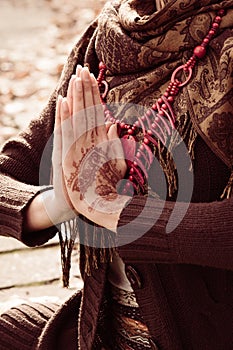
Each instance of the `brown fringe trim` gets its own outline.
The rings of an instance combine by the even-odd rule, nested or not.
[[[194,149],[195,143],[197,136],[197,134],[193,127],[191,120],[187,112],[177,120],[176,131],[173,135],[169,141],[169,147],[167,148],[160,142],[157,144],[159,145],[158,150],[157,157],[160,164],[165,174],[167,180],[168,186],[168,196],[172,197],[177,190],[177,185],[178,181],[177,177],[176,168],[172,155],[172,151],[182,142],[184,142],[191,160],[194,160]],[[192,162],[190,162],[190,172],[192,169]]]
[[[59,236],[60,245],[61,253],[62,275],[63,286],[68,288],[69,286],[70,271],[71,265],[71,256],[73,249],[78,233],[77,220],[75,219],[63,223],[60,225]]]
[[[79,236],[80,244],[84,246],[81,248],[83,248],[85,259],[82,263],[83,270],[87,275],[91,275],[93,269],[97,269],[101,263],[111,262],[115,251],[115,240],[116,234],[113,232],[95,224],[84,217],[79,217]]]
[[[221,199],[229,199],[231,197],[233,189],[233,168],[231,171],[231,174],[228,182],[221,196]]]

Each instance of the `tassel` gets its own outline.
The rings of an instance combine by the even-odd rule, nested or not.
[[[60,245],[61,253],[62,275],[63,286],[67,288],[69,287],[70,270],[71,266],[71,256],[76,238],[78,233],[77,221],[78,220],[75,219],[65,222],[60,225],[59,236]]]
[[[229,199],[231,196],[233,188],[233,168],[231,171],[231,174],[228,182],[220,198],[223,199]]]

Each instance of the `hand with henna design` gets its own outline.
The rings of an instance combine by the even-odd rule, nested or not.
[[[69,85],[67,98],[63,98],[62,102],[58,105],[57,118],[61,128],[62,160],[62,165],[64,177],[64,181],[69,198],[75,210],[98,224],[103,225],[107,228],[115,230],[117,225],[118,219],[121,212],[129,198],[118,194],[116,188],[117,184],[124,176],[126,169],[126,164],[122,147],[121,142],[117,134],[117,130],[116,125],[105,125],[103,110],[100,100],[98,85],[94,77],[87,68],[79,68],[79,72],[76,77],[72,78]]]

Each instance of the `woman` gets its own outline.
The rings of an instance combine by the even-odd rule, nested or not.
[[[28,130],[4,146],[1,158],[1,213],[1,221],[5,234],[15,237],[29,245],[42,244],[56,233],[56,224],[72,219],[78,214],[79,237],[81,244],[80,266],[84,283],[81,300],[79,292],[56,311],[37,305],[37,312],[32,306],[2,315],[0,328],[2,349],[102,349],[232,349],[233,304],[232,295],[233,287],[232,176],[233,149],[232,92],[232,25],[233,1],[190,0],[187,4],[180,0],[173,0],[165,2],[127,0],[108,3],[99,18],[89,28],[71,53],[57,89],[39,119],[32,122]],[[48,187],[51,164],[51,158],[53,167],[53,187]],[[55,127],[52,152],[50,136],[52,136],[55,116]],[[115,190],[123,176],[129,180],[123,183]],[[190,158],[192,162],[192,172],[187,172]],[[139,108],[146,105],[146,113]],[[15,340],[12,328],[18,334]],[[100,103],[104,106],[105,120]],[[100,100],[98,87],[103,95]],[[97,80],[88,71],[94,72]],[[119,143],[118,133],[122,138]]]

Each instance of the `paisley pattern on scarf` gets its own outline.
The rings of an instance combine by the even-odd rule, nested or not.
[[[175,109],[178,119],[188,112],[192,120],[195,129],[208,143],[212,149],[228,166],[232,166],[232,158],[220,148],[209,132],[209,125],[215,112],[221,113],[226,112],[232,114],[232,106],[230,102],[232,94],[233,48],[233,1],[199,1],[191,0],[186,2],[178,0],[169,1],[161,11],[157,12],[154,1],[147,1],[143,2],[134,0],[116,1],[106,7],[99,19],[99,27],[95,45],[98,58],[106,64],[108,69],[107,78],[111,88],[108,97],[108,102],[134,103],[149,106],[164,92],[170,79],[172,73],[176,67],[186,62],[190,57],[195,46],[199,44],[207,33],[217,10],[221,8],[229,8],[221,24],[221,30],[211,43],[206,57],[198,62],[192,81],[184,88],[176,102]],[[131,123],[133,122],[130,111],[123,111],[123,107],[118,109],[118,114]],[[178,107],[182,103],[182,111]],[[233,119],[229,122],[233,123]]]
[[[232,161],[233,153],[233,130],[232,115],[229,113],[224,113],[220,114],[216,113],[213,116],[213,120],[210,122],[208,131],[211,138],[216,143],[218,147],[223,153],[227,154],[230,160]]]

